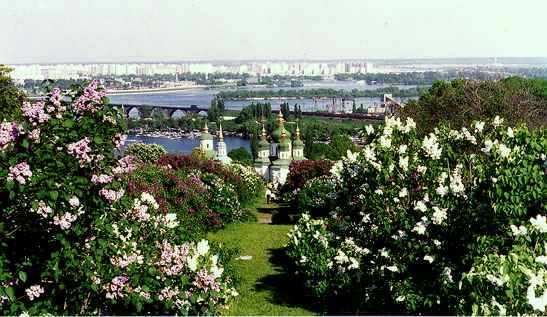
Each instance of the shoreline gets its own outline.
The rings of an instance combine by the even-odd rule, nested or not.
[[[203,90],[208,87],[212,87],[213,86],[201,85],[194,85],[196,86],[176,87],[153,88],[139,89],[114,90],[108,90],[106,91],[108,95],[118,95],[133,94],[156,93],[169,92],[176,91],[199,90]]]

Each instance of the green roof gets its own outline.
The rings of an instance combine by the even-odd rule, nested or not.
[[[287,139],[283,140],[280,144],[280,150],[289,150],[290,146],[290,141]]]
[[[265,140],[260,140],[258,144],[260,149],[268,149],[269,147],[269,143]]]
[[[284,126],[280,128],[279,127],[275,129],[272,133],[272,137],[275,142],[278,143],[279,143],[283,131],[285,132],[286,136],[286,137],[290,139],[291,135],[291,133],[284,128]]]
[[[293,147],[296,148],[304,147],[304,143],[299,139],[297,139],[293,141]]]
[[[202,132],[200,136],[200,140],[213,140],[213,136],[209,133]]]

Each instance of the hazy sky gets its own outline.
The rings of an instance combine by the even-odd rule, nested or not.
[[[242,59],[303,59],[451,57],[516,56],[547,56],[547,0],[285,0],[90,0],[0,0],[0,63],[120,61],[160,61]]]

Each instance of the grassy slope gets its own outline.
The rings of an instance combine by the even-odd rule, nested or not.
[[[225,315],[309,315],[315,313],[303,307],[305,300],[296,294],[297,288],[291,281],[291,277],[285,272],[280,264],[283,259],[282,249],[287,241],[287,234],[292,226],[286,225],[278,225],[251,223],[237,223],[228,225],[225,229],[209,235],[209,239],[215,241],[223,243],[226,247],[235,248],[239,250],[238,256],[249,255],[254,257],[250,260],[234,260],[234,265],[240,276],[240,283],[237,288],[240,295],[231,305],[230,309],[224,312]],[[258,219],[268,218],[268,214],[258,213]]]

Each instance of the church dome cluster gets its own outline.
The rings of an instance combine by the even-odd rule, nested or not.
[[[209,133],[207,122],[204,126],[200,135],[200,146],[199,148],[207,159],[214,159],[226,164],[231,163],[232,159],[227,156],[227,148],[225,143],[221,124],[219,124],[217,148],[215,152],[213,143],[214,139],[213,135]]]
[[[284,124],[285,121],[281,111],[279,111],[276,122],[277,122],[276,128],[271,135],[271,142],[268,142],[266,131],[263,124],[261,138],[259,142],[259,147],[258,156],[255,162],[255,170],[267,181],[271,181],[275,183],[284,183],[288,174],[291,161],[296,160],[306,160],[303,154],[304,150],[304,144],[300,137],[300,130],[297,124],[294,140],[289,131],[285,129]]]
[[[254,162],[254,166],[257,173],[262,176],[264,180],[282,184],[286,181],[287,176],[289,172],[289,165],[294,160],[305,160],[304,153],[304,144],[301,139],[300,130],[297,124],[294,139],[291,134],[284,126],[284,118],[280,110],[277,116],[276,123],[276,128],[271,134],[269,143],[267,133],[263,123],[260,140],[258,143],[258,155]],[[226,143],[224,141],[223,133],[221,124],[219,124],[217,150],[214,149],[214,136],[210,134],[206,122],[200,136],[200,146],[199,148],[206,158],[217,160],[228,165],[232,160],[227,155]]]

